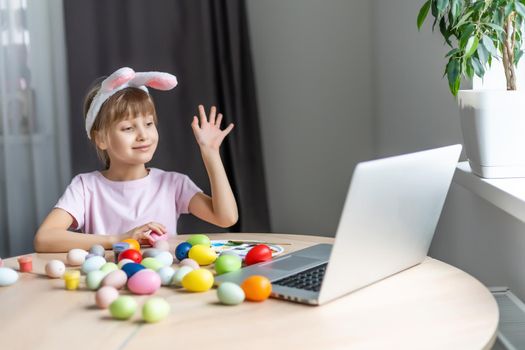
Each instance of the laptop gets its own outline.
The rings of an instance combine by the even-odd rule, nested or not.
[[[272,283],[272,297],[313,305],[320,305],[376,282],[420,263],[425,259],[448,192],[461,150],[460,144],[440,148],[359,163],[355,168],[348,191],[333,244],[319,244],[261,263],[249,266],[236,271],[216,276],[215,285],[228,281],[240,284],[250,275],[265,275]]]

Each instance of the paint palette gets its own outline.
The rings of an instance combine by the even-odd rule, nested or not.
[[[243,243],[237,243],[227,240],[211,240],[211,246],[215,251],[218,254],[228,251],[234,253],[240,257],[244,259],[249,250],[256,245],[261,243],[261,241],[243,241]],[[277,256],[284,252],[284,248],[282,246],[273,244],[266,244],[272,251],[272,257]]]

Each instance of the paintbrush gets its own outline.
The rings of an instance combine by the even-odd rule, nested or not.
[[[228,243],[237,245],[246,244],[257,244],[276,245],[290,245],[293,243],[281,242],[269,242],[257,241],[233,240],[228,240]]]

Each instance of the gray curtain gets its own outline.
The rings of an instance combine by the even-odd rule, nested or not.
[[[245,4],[243,0],[178,0],[152,1],[140,0],[65,1],[64,5],[71,105],[72,165],[74,174],[91,171],[102,167],[85,135],[82,112],[82,99],[90,84],[99,76],[106,75],[123,66],[128,66],[138,71],[154,70],[171,72],[177,76],[180,85],[169,93],[152,91],[159,117],[160,143],[151,166],[184,173],[190,176],[206,193],[210,193],[207,175],[190,127],[192,116],[196,114],[198,104],[217,105],[224,115],[224,126],[233,121],[236,126],[223,145],[222,157],[239,206],[240,220],[230,231],[270,232],[269,220],[255,92],[254,78],[251,60]],[[185,214],[180,220],[179,233],[224,231]]]

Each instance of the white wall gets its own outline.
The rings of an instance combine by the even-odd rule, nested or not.
[[[455,100],[448,90],[447,78],[442,78],[446,63],[444,56],[450,49],[443,44],[438,27],[436,33],[432,33],[430,15],[419,33],[417,29],[416,20],[419,9],[425,1],[419,0],[373,0],[372,5],[373,18],[374,66],[374,95],[375,107],[377,151],[379,156],[391,155],[462,142],[458,108]]]
[[[247,4],[258,97],[272,229],[275,232],[325,234],[330,235],[335,231],[352,171],[357,161],[370,158],[373,153],[371,76],[372,66],[371,59],[370,6],[368,1],[331,0],[327,1],[309,0],[249,0]]]

